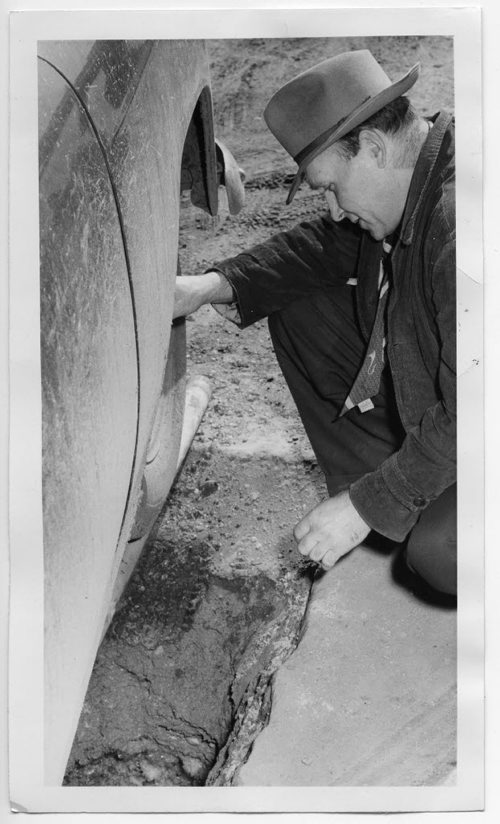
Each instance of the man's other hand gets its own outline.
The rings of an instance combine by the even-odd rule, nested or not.
[[[298,544],[298,548],[301,554],[320,564],[326,569],[332,568],[341,557],[360,544],[369,533],[370,528],[357,512],[350,499],[348,491],[346,490],[318,505],[305,516],[296,526],[294,530],[294,536]]]
[[[193,276],[180,276],[176,278],[173,319],[180,317],[184,317],[197,311],[202,305],[210,303],[231,303],[234,299],[232,287],[224,276],[220,272],[212,271],[201,275]]]

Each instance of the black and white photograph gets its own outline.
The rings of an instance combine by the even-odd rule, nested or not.
[[[11,26],[13,113],[11,248],[12,354],[15,362],[12,403],[10,670],[11,806],[21,812],[372,812],[480,810],[483,790],[483,518],[481,166],[473,141],[481,142],[479,12],[463,10],[369,10],[362,22],[347,10],[227,13],[222,20],[204,13],[19,15]]]

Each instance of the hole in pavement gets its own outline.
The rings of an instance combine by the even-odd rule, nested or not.
[[[311,585],[311,570],[302,566],[290,530],[302,512],[315,504],[315,483],[297,495],[293,485],[304,481],[294,464],[275,459],[236,459],[217,452],[193,449],[130,581],[98,653],[65,776],[65,785],[196,785],[232,783],[270,712],[273,673],[295,648]]]

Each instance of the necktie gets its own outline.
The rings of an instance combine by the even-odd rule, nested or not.
[[[374,405],[371,399],[378,393],[380,386],[380,380],[384,364],[385,332],[385,315],[389,288],[388,267],[385,262],[392,248],[385,240],[383,246],[383,255],[380,262],[378,302],[376,314],[365,357],[351,389],[345,401],[339,417],[356,406],[363,412],[373,409]]]

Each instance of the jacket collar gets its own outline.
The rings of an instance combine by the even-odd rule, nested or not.
[[[434,176],[438,157],[446,131],[454,118],[448,112],[442,112],[432,118],[433,126],[421,150],[413,173],[400,231],[400,239],[403,244],[407,245],[412,244],[417,217],[421,206],[425,200],[428,190]]]

